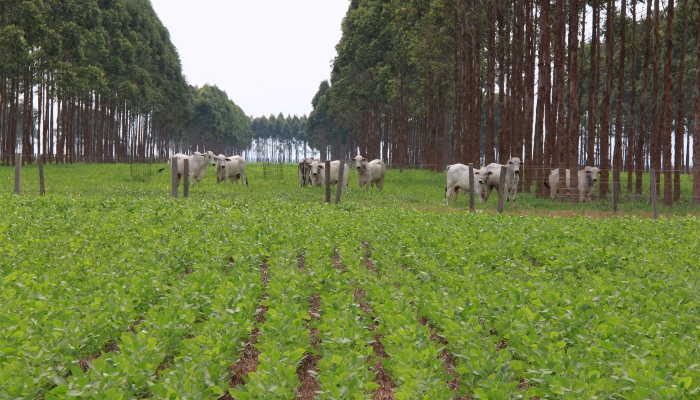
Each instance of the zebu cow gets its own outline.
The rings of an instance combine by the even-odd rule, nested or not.
[[[306,185],[311,183],[310,174],[310,170],[308,167],[315,159],[303,157],[298,164],[298,175],[300,187],[305,187]]]
[[[360,155],[358,155],[353,159],[351,161],[351,166],[353,163],[357,171],[357,176],[359,188],[361,189],[366,186],[368,190],[372,186],[376,185],[378,190],[382,190],[384,181],[385,180],[386,166],[381,160],[377,159],[368,162],[368,160]]]
[[[464,193],[469,193],[470,189],[469,178],[469,167],[460,163],[447,166],[447,180],[445,196],[447,206],[451,198],[455,203],[458,193],[461,189]],[[479,169],[473,168],[474,178],[474,190],[482,204],[486,202],[489,179],[493,172],[488,170],[484,167]]]
[[[504,195],[507,201],[511,199],[515,204],[518,185],[520,178],[520,170],[521,162],[518,157],[513,157],[508,160],[506,166],[507,168],[505,180],[505,190]],[[489,179],[489,186],[488,193],[485,198],[488,199],[491,189],[496,189],[498,194],[500,190],[500,177],[502,164],[492,163],[486,166],[487,170],[492,173]]]
[[[239,183],[239,178],[241,184],[248,185],[246,174],[246,161],[240,156],[233,156],[227,157],[220,154],[217,158],[216,168],[217,184],[228,179],[231,183]]]
[[[315,160],[306,167],[310,173],[310,179],[313,187],[325,186],[325,164]],[[330,163],[331,168],[330,171],[330,184],[336,184],[339,180],[340,160],[335,160]],[[348,184],[349,168],[344,168],[342,179],[340,179],[342,187],[347,187]]]
[[[599,168],[587,166],[582,170],[578,172],[578,179],[579,201],[584,202],[590,202],[592,193],[599,173]],[[559,169],[554,169],[549,173],[548,182],[544,181],[545,187],[550,188],[551,192],[550,198],[554,200],[559,190],[560,177],[559,174]],[[567,189],[571,187],[570,174],[570,170],[566,168],[566,180],[565,184]]]
[[[214,163],[215,157],[211,151],[204,154],[196,152],[191,156],[178,153],[172,157],[177,159],[176,165],[172,165],[171,160],[167,160],[172,172],[174,168],[177,168],[178,182],[178,186],[181,179],[184,175],[184,161],[185,159],[189,160],[188,170],[189,180],[189,186],[191,187],[195,185],[195,181],[198,186],[201,179],[202,179],[207,168]],[[158,170],[160,174],[165,168]]]

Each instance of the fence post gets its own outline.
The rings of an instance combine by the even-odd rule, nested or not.
[[[330,171],[331,165],[329,160],[328,159],[325,163],[324,173],[325,175],[325,193],[326,203],[330,204],[331,200],[330,179]]]
[[[560,203],[564,203],[568,195],[566,183],[566,169],[564,168],[559,168],[559,183],[558,187],[559,193],[559,201]]]
[[[43,160],[43,156],[41,153],[37,158],[37,162],[39,171],[40,185],[40,193],[42,196],[45,195],[45,182],[44,177]]]
[[[616,170],[614,165],[612,168],[613,175],[612,196],[612,201],[613,213],[616,213],[618,208],[618,201],[620,184],[619,179],[615,179],[616,174]]]
[[[650,171],[651,193],[652,207],[652,218],[654,219],[658,218],[658,207],[656,181],[656,172],[654,168],[651,168]]]
[[[474,212],[475,210],[474,197],[474,178],[473,163],[469,163],[469,167],[468,171],[469,175],[470,195],[469,205],[470,203],[470,212]]]
[[[507,172],[507,167],[503,165],[501,166],[499,186],[498,203],[498,210],[497,208],[498,213],[503,213],[504,203],[505,184],[505,180]]]
[[[172,197],[177,199],[178,195],[178,188],[179,184],[178,173],[178,166],[177,164],[178,160],[176,157],[172,157],[170,163],[171,171],[172,193]]]
[[[20,153],[16,153],[15,156],[15,184],[14,193],[19,194],[20,194],[21,188],[21,172],[22,154]]]
[[[341,161],[340,163],[339,170],[339,176],[335,199],[335,204],[339,204],[342,190],[342,187],[344,183],[345,162]]]
[[[183,195],[186,199],[187,198],[189,193],[189,161],[186,157],[183,161],[183,172],[184,178],[183,191]]]

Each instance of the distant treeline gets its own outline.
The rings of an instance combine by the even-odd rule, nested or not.
[[[268,117],[263,116],[251,119],[251,128],[253,141],[250,150],[249,159],[264,160],[272,160],[286,162],[295,161],[302,157],[309,155],[312,151],[308,146],[309,144],[306,132],[307,128],[307,119],[306,114],[300,117],[296,115],[285,117],[281,112],[277,116],[271,115]]]
[[[71,162],[77,158],[99,161],[125,157],[166,157],[174,151],[190,151],[203,147],[214,148],[223,153],[232,153],[249,147],[251,143],[250,119],[216,86],[195,87],[188,85],[183,75],[178,53],[170,40],[169,35],[147,0],[2,0],[0,4],[0,162],[11,163],[15,152],[21,151],[30,163],[35,153],[57,155],[56,161]]]
[[[488,0],[481,2],[465,0],[352,0],[343,22],[330,82],[322,83],[314,100],[314,109],[309,116],[308,136],[321,145],[322,159],[329,150],[333,159],[352,155],[357,147],[368,158],[379,158],[393,165],[424,165],[441,171],[447,163],[486,164],[518,156],[532,169],[526,170],[526,191],[536,176],[530,171],[547,174],[547,168],[564,166],[574,169],[593,164],[601,166],[601,196],[607,195],[610,168],[638,171],[628,176],[627,191],[642,194],[641,171],[646,167],[668,171],[665,182],[674,182],[674,198],[679,198],[680,170],[696,166],[696,196],[700,203],[700,42],[699,0],[638,1],[568,0]],[[689,159],[691,146],[694,160]]]

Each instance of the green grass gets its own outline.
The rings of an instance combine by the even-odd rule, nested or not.
[[[90,164],[56,165],[45,165],[46,191],[48,195],[85,196],[106,196],[169,197],[171,192],[168,169],[159,174],[155,172],[167,164],[155,164],[150,167],[150,173],[132,177],[132,167],[127,164]],[[355,170],[350,170],[349,189],[344,191],[341,199],[342,203],[442,211],[464,211],[468,209],[468,195],[460,194],[457,203],[446,207],[444,198],[445,174],[422,170],[395,170],[389,169],[386,176],[385,191],[362,191],[358,189]],[[250,201],[257,199],[282,199],[305,203],[323,202],[326,194],[323,188],[299,188],[295,164],[285,164],[281,181],[263,179],[263,164],[247,163],[249,187],[221,183],[217,185],[213,168],[209,169],[200,186],[190,189],[190,195],[193,199],[208,198],[231,198]],[[612,213],[612,196],[585,204],[562,203],[545,198],[535,198],[533,185],[531,193],[518,193],[516,208],[506,202],[505,212],[529,213],[608,215]],[[626,175],[624,171],[621,175],[623,187],[618,206],[618,214],[650,216],[652,210],[650,196],[627,195],[626,190]],[[681,199],[670,207],[663,205],[663,196],[658,201],[660,214],[680,215],[700,213],[700,207],[691,203],[692,175],[682,175]],[[35,164],[22,168],[22,193],[26,195],[39,195],[38,169]],[[0,185],[2,196],[11,194],[14,188],[13,167],[0,168]],[[476,210],[495,213],[498,197],[493,191],[487,204],[480,204],[476,198]],[[649,193],[649,176],[645,173],[643,193]],[[147,166],[141,166],[141,172],[148,171]],[[663,189],[664,175],[660,182]],[[599,192],[596,186],[594,197]],[[331,195],[335,197],[335,186]]]
[[[293,399],[299,382],[296,372],[305,354],[319,354],[320,398],[340,398],[343,392],[370,399],[374,376],[373,341],[381,343],[390,357],[381,362],[397,386],[395,398],[558,398],[698,398],[700,394],[700,267],[700,218],[690,205],[684,215],[670,215],[654,220],[633,215],[622,218],[552,218],[539,213],[606,213],[605,202],[571,206],[522,195],[513,214],[495,214],[495,198],[468,214],[465,195],[456,206],[444,206],[444,175],[427,171],[388,171],[385,191],[358,191],[353,171],[341,205],[324,205],[322,188],[299,188],[293,165],[286,169],[283,182],[263,181],[261,164],[249,164],[249,187],[217,184],[210,170],[201,187],[193,188],[189,199],[170,198],[169,176],[154,174],[150,180],[131,180],[129,165],[76,165],[46,166],[47,196],[39,196],[36,166],[24,168],[24,195],[12,195],[12,169],[0,169],[0,380],[0,398],[217,398],[229,389],[238,397]],[[228,367],[237,362],[255,326],[259,329],[260,364],[243,387],[230,388]],[[454,357],[456,375],[449,372],[437,357],[446,348]],[[630,214],[648,214],[644,203],[631,204]],[[309,333],[317,328],[320,347],[313,350]],[[320,295],[319,311],[310,312],[310,298]],[[267,307],[265,322],[252,316]],[[86,373],[78,366],[90,363]],[[451,392],[448,381],[459,387]]]

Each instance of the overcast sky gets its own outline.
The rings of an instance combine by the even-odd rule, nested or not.
[[[312,108],[310,102],[323,79],[330,79],[331,63],[336,53],[334,48],[341,36],[341,23],[349,5],[348,0],[151,0],[154,9],[167,29],[180,56],[184,73],[189,83],[200,87],[206,84],[217,85],[248,115],[258,116],[282,113],[287,114],[308,115]]]

